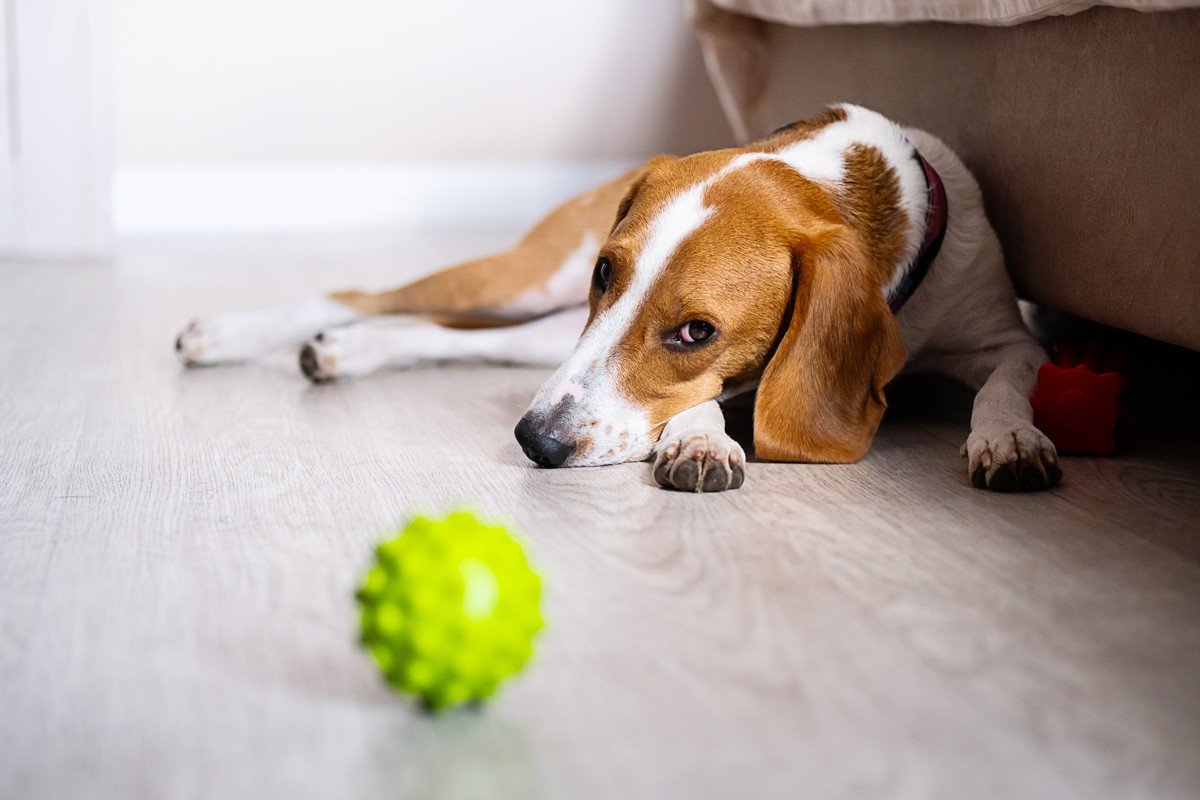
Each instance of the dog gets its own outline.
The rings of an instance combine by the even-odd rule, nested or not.
[[[858,106],[841,103],[744,147],[679,157],[661,156],[562,205],[537,224],[511,251],[459,265],[391,291],[338,291],[281,309],[211,317],[190,323],[176,341],[177,355],[186,366],[246,361],[284,344],[303,342],[299,367],[312,382],[357,378],[378,370],[454,359],[557,366],[516,426],[515,435],[528,459],[543,467],[599,465],[654,458],[653,475],[660,486],[699,493],[735,489],[745,481],[746,453],[725,431],[721,402],[754,390],[753,445],[758,460],[845,463],[864,457],[885,411],[885,386],[902,370],[942,372],[977,389],[968,437],[961,449],[971,484],[999,491],[1043,489],[1062,479],[1055,447],[1034,425],[1029,401],[1045,354],[1022,322],[998,239],[985,215],[979,186],[959,158],[938,138]]]

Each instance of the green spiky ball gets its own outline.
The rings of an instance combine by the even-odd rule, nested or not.
[[[544,624],[540,610],[540,577],[530,566],[521,545],[502,527],[485,525],[469,513],[459,511],[439,520],[416,517],[394,538],[377,546],[375,564],[369,569],[357,594],[363,644],[368,648],[389,683],[399,691],[416,696],[429,708],[440,709],[489,697],[503,680],[519,672],[532,654],[533,639]]]

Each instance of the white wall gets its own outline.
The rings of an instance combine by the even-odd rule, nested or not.
[[[658,152],[695,150],[726,144],[731,140],[686,24],[681,0],[172,0],[114,0],[116,157],[121,166],[206,164],[243,165],[449,160],[628,161]]]

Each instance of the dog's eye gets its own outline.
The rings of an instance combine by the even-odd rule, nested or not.
[[[611,262],[606,258],[600,257],[595,266],[593,276],[593,285],[599,294],[603,294],[612,282],[612,267]]]
[[[699,320],[694,320],[685,324],[679,329],[678,334],[679,340],[686,344],[693,344],[701,342],[711,337],[716,330],[710,323]]]

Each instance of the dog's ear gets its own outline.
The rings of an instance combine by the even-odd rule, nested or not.
[[[635,198],[643,183],[645,178],[645,172],[643,171],[637,175],[626,191],[619,204],[617,210],[616,217],[610,230],[610,235],[622,223],[627,216]]]
[[[610,230],[610,235],[626,219],[638,193],[644,185],[649,175],[654,168],[674,160],[675,156],[660,155],[651,158],[637,170],[630,174],[630,182],[617,208],[616,217]]]
[[[884,387],[904,365],[905,353],[899,328],[885,301],[879,277],[856,236],[843,225],[830,225],[820,230],[797,235],[793,250],[794,294],[791,315],[762,376],[758,390],[754,414],[754,444],[758,458],[775,461],[848,463],[860,459],[867,451],[885,409]]]

